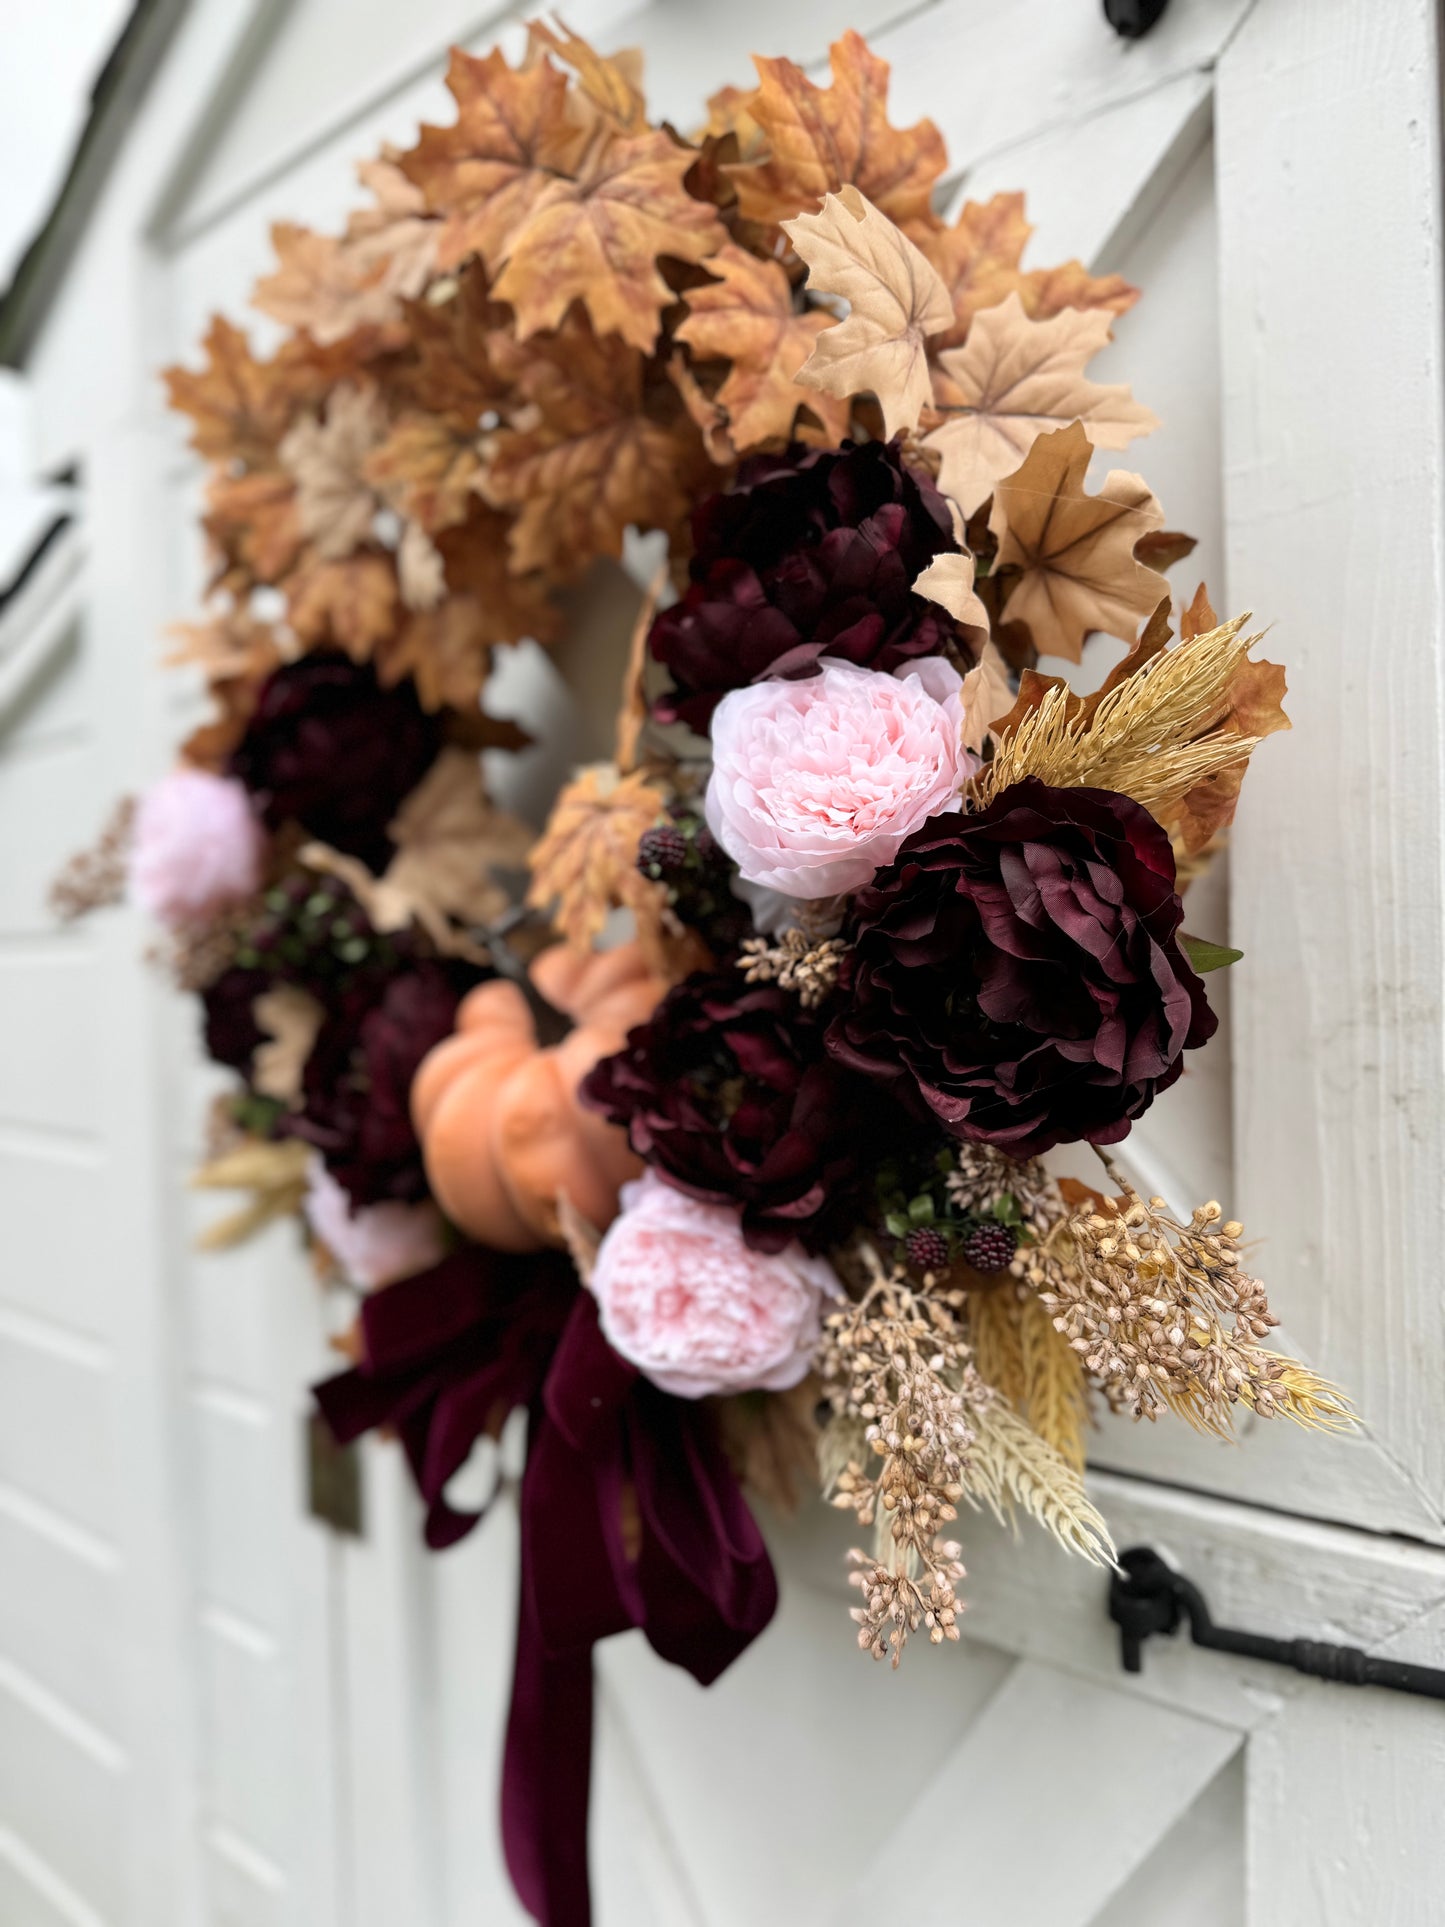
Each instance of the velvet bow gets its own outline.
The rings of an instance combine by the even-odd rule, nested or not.
[[[529,1447],[521,1494],[520,1610],[502,1795],[503,1834],[509,1870],[520,1899],[543,1927],[590,1927],[587,1833],[593,1706],[592,1647],[608,1634],[640,1626],[657,1653],[710,1684],[768,1623],[777,1604],[776,1581],[764,1543],[718,1440],[708,1407],[660,1392],[613,1351],[600,1332],[595,1305],[564,1260],[549,1254],[514,1260],[471,1246],[431,1270],[370,1296],[362,1311],[363,1361],[315,1389],[319,1407],[341,1441],[384,1422],[397,1429],[427,1506],[426,1542],[437,1548],[461,1537],[479,1518],[448,1506],[442,1490],[476,1440],[518,1404],[529,1406]]]

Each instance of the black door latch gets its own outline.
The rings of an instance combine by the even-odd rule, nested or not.
[[[1142,37],[1156,24],[1166,10],[1167,0],[1104,0],[1104,11],[1107,21],[1121,37],[1133,39]]]
[[[1108,1614],[1120,1630],[1122,1668],[1129,1673],[1141,1672],[1143,1643],[1154,1634],[1173,1635],[1185,1619],[1194,1645],[1289,1667],[1311,1677],[1358,1686],[1373,1686],[1445,1700],[1445,1670],[1373,1656],[1358,1648],[1308,1639],[1280,1639],[1215,1624],[1200,1589],[1172,1567],[1150,1546],[1127,1549],[1120,1557],[1120,1570],[1110,1578]]]

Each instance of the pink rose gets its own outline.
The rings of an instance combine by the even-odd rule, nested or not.
[[[252,809],[248,793],[241,782],[182,765],[161,779],[143,796],[136,813],[129,869],[130,895],[148,913],[171,926],[202,917],[253,894],[260,887],[265,847],[264,833]]]
[[[820,1336],[823,1301],[841,1295],[836,1275],[823,1259],[811,1257],[795,1241],[776,1254],[759,1253],[745,1245],[735,1209],[696,1201],[650,1172],[622,1189],[623,1210],[601,1241],[590,1285],[599,1303],[601,1327],[611,1346],[665,1391],[689,1398],[754,1389],[783,1390],[805,1377]]]
[[[443,1220],[433,1203],[407,1204],[392,1201],[353,1209],[346,1193],[326,1169],[320,1157],[313,1157],[308,1168],[308,1187],[302,1208],[313,1234],[327,1248],[351,1283],[364,1290],[376,1289],[436,1265],[445,1252]]]
[[[707,824],[746,880],[803,900],[825,898],[858,890],[895,856],[904,839],[933,815],[958,807],[961,786],[977,764],[961,743],[965,718],[960,675],[942,658],[921,659],[890,674],[826,658],[817,677],[801,681],[768,680],[731,691],[719,703],[711,724],[713,767],[705,804]]]

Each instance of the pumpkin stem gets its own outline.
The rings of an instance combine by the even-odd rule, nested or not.
[[[507,943],[505,933],[512,925],[512,921],[505,920],[487,932],[487,945],[498,973],[516,985],[526,1000],[533,1020],[538,1046],[546,1049],[561,1042],[574,1027],[572,1020],[542,995],[534,983],[526,966]]]

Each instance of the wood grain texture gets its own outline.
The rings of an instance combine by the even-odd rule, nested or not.
[[[1295,730],[1252,769],[1233,843],[1231,934],[1249,960],[1235,987],[1238,1214],[1270,1250],[1276,1295],[1313,1363],[1349,1382],[1378,1443],[1439,1525],[1445,1506],[1445,1429],[1439,1424],[1445,1307],[1438,1283],[1445,1215],[1439,1165],[1445,1124],[1445,1006],[1441,653],[1445,616],[1441,560],[1441,287],[1436,9],[1420,0],[1364,10],[1345,0],[1262,0],[1220,62],[1217,80],[1229,599],[1247,595],[1259,616],[1280,622]],[[1322,1512],[1349,1501],[1330,1481],[1315,1496]],[[1318,298],[1348,261],[1348,297]]]

